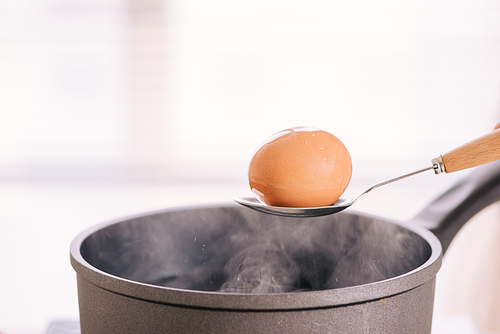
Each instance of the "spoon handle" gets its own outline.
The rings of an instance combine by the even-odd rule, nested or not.
[[[496,129],[490,133],[469,142],[441,155],[438,159],[441,158],[440,167],[444,172],[449,173],[474,167],[498,160],[500,160],[500,129]]]

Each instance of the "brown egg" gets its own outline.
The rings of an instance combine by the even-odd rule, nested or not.
[[[352,162],[348,151],[342,142],[332,134],[315,128],[305,127],[296,127],[279,132],[270,137],[260,146],[251,159],[249,170],[249,181],[251,189],[258,199],[268,205],[291,207],[314,207],[331,205],[338,200],[349,184],[352,172]]]
[[[498,123],[494,126],[494,130],[496,130],[500,128],[500,122]]]

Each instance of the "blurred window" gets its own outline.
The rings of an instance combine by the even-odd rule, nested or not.
[[[291,1],[177,0],[167,1],[28,0],[1,2],[0,7],[0,178],[92,177],[127,178],[132,177],[185,178],[196,177],[237,177],[246,171],[246,164],[257,145],[269,135],[284,128],[300,125],[316,126],[335,134],[346,144],[359,171],[370,162],[424,160],[489,131],[500,118],[500,3],[492,0],[451,2],[415,1]]]

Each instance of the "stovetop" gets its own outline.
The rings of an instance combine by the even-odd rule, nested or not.
[[[78,321],[55,321],[51,322],[47,331],[46,334],[79,334],[81,333],[79,323]]]

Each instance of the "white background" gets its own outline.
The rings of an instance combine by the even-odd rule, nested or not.
[[[51,319],[78,319],[75,275],[69,264],[69,245],[74,235],[102,221],[134,213],[179,205],[226,201],[249,194],[246,179],[247,163],[258,144],[273,133],[291,126],[305,125],[319,127],[340,137],[351,153],[354,170],[352,184],[345,195],[354,195],[375,182],[426,166],[431,158],[491,130],[500,117],[500,3],[492,0],[470,1],[433,1],[209,0],[160,1],[30,0],[0,2],[0,334],[43,333]],[[381,189],[367,197],[355,208],[397,219],[407,220],[437,194],[466,173],[436,177],[430,173]]]

